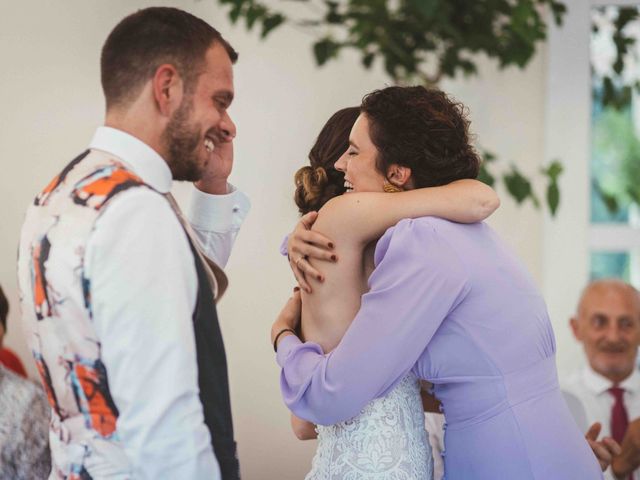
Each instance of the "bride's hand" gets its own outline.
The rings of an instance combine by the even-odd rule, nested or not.
[[[287,244],[287,251],[290,265],[299,286],[309,293],[311,293],[311,288],[307,280],[307,274],[322,282],[324,278],[318,270],[311,266],[308,258],[319,259],[329,261],[336,261],[337,258],[333,252],[333,244],[331,240],[320,233],[310,230],[317,217],[317,212],[309,212],[301,218],[296,227],[289,237]]]
[[[291,332],[286,332],[280,335],[279,335],[284,330],[290,329],[296,332],[300,323],[301,317],[301,300],[300,289],[296,287],[293,294],[289,299],[273,324],[271,331],[271,340],[272,345],[279,334],[278,342],[285,336],[294,334]],[[273,346],[277,348],[277,344]]]

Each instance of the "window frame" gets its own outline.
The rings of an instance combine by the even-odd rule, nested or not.
[[[592,109],[590,59],[591,8],[606,6],[640,6],[640,0],[565,0],[568,10],[561,27],[550,24],[547,48],[548,63],[547,72],[547,90],[545,110],[545,165],[558,158],[566,168],[560,179],[561,205],[554,219],[545,212],[543,223],[543,290],[558,342],[562,346],[557,353],[559,371],[564,374],[574,370],[580,365],[581,351],[568,326],[568,320],[573,316],[580,293],[589,280],[591,251],[640,251],[640,229],[630,225],[602,223],[592,224],[590,212],[591,113]]]

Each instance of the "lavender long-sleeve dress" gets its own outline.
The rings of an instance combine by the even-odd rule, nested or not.
[[[559,390],[555,362],[555,341],[544,301],[524,267],[486,224],[462,225],[431,217],[404,220],[386,232],[378,243],[375,254],[376,269],[369,279],[370,291],[363,296],[361,309],[338,347],[325,356],[318,344],[302,343],[294,336],[285,337],[279,345],[277,359],[282,368],[281,387],[285,403],[298,416],[323,425],[331,424],[354,417],[370,400],[384,395],[410,371],[435,385],[435,393],[442,403],[446,421],[445,446],[445,473],[448,480],[501,479],[534,480],[589,480],[603,478],[597,460],[576,425]]]

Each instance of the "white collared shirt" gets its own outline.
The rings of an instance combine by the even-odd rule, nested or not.
[[[101,347],[101,355],[107,371],[110,391],[118,409],[117,432],[132,466],[134,479],[168,478],[215,479],[220,477],[199,397],[196,356],[192,317],[196,302],[198,283],[193,256],[185,233],[166,199],[151,190],[137,188],[120,193],[99,218],[87,245],[85,272],[91,280],[93,319]],[[188,216],[207,255],[224,268],[241,224],[249,209],[249,201],[245,195],[231,187],[231,193],[219,196],[207,194],[194,189]],[[99,127],[89,148],[107,152],[120,159],[146,183],[161,193],[169,193],[172,182],[171,172],[160,155],[140,140],[122,131],[107,127]]]
[[[569,378],[562,385],[562,389],[570,409],[581,431],[585,432],[594,422],[600,422],[602,426],[600,438],[611,435],[611,413],[614,402],[614,398],[607,390],[615,385],[611,381],[594,371],[589,365]],[[618,385],[625,390],[623,398],[630,422],[640,417],[640,372],[634,369],[633,373]],[[610,467],[605,473],[605,479],[610,480],[615,480]],[[634,480],[640,480],[640,471],[636,470],[633,475]]]

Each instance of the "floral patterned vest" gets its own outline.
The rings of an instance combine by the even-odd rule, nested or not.
[[[51,407],[50,443],[52,454],[52,477],[73,480],[93,477],[130,478],[131,466],[119,442],[116,426],[118,411],[109,390],[107,371],[101,359],[101,345],[92,323],[91,292],[90,280],[84,274],[84,257],[87,243],[96,221],[116,195],[131,188],[150,188],[121,162],[105,152],[87,150],[71,162],[36,198],[28,210],[21,234],[18,262],[18,273],[24,325],[27,330],[29,343]],[[196,248],[190,240],[198,274],[198,300],[193,319],[197,346],[200,392],[207,426],[211,433],[214,448],[224,480],[239,478],[229,400],[226,359],[210,285]]]

